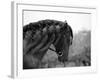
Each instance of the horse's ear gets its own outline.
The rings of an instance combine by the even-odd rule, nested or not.
[[[70,24],[69,26],[66,20],[65,19],[65,23],[67,27],[68,32],[69,30],[70,36],[70,44],[72,44],[73,38],[73,32],[71,26],[70,28]]]
[[[67,27],[68,24],[66,20],[65,21],[64,23]]]
[[[65,23],[67,23],[67,20],[65,20]]]

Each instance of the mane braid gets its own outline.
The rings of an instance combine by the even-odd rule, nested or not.
[[[29,24],[24,26],[23,29],[23,39],[24,39],[27,31],[32,31],[32,35],[34,35],[36,32],[38,30],[42,31],[44,29],[42,28],[49,27],[47,29],[53,25],[54,26],[60,25],[58,26],[63,27],[65,23],[61,21],[53,20],[47,19],[45,20],[41,20],[37,22],[29,23]],[[66,29],[64,28],[60,31],[62,32]]]

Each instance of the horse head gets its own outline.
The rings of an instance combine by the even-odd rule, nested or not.
[[[58,60],[61,62],[69,61],[68,60],[68,58],[69,48],[72,43],[73,37],[73,33],[71,27],[65,22],[64,26],[60,29],[60,32],[56,38],[56,42],[55,40],[54,44],[56,51],[56,52],[58,56]]]
[[[24,26],[23,29],[23,39],[24,41],[25,37],[27,37],[28,34],[27,43],[28,41],[28,45],[34,43],[34,39],[33,38],[35,34],[37,31],[38,30],[40,30],[42,33],[46,26],[48,29],[47,29],[48,31],[48,36],[53,35],[51,34],[55,34],[55,38],[53,42],[49,44],[53,44],[55,48],[56,51],[54,52],[56,52],[58,56],[58,60],[61,62],[64,62],[68,60],[68,56],[69,50],[70,45],[72,44],[73,34],[71,27],[66,23],[68,22],[64,22],[53,20],[40,20],[42,21],[31,23],[29,24]],[[36,57],[41,57],[42,55],[42,58],[45,53],[46,55],[46,52],[42,54],[38,53],[39,54],[35,53],[37,54],[34,53],[32,56],[28,54],[32,54],[31,50],[35,48],[36,46],[34,47],[30,47],[29,49],[27,48],[25,49],[28,49],[27,54],[30,56],[26,56],[26,55],[24,56],[26,64],[23,63],[26,67],[28,63],[33,69],[33,67],[37,67],[38,65],[37,66],[32,63],[32,59],[35,63],[39,63],[37,62],[42,61]],[[60,28],[57,33],[56,29],[58,25],[59,26],[58,28]],[[51,37],[49,37],[47,41],[48,42]],[[37,43],[37,47],[39,44],[40,43]],[[53,32],[52,29],[52,28],[54,28]],[[49,33],[50,31],[50,35]],[[49,29],[51,30],[48,30]],[[47,49],[48,51],[48,48]]]

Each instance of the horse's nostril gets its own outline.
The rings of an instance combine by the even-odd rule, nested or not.
[[[58,60],[61,62],[67,62],[68,60],[68,58],[66,58],[63,56],[58,56]]]

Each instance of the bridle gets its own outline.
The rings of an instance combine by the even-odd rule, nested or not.
[[[58,56],[62,56],[63,54],[64,53],[60,51],[58,52],[55,50],[49,47],[48,49],[57,53]]]

